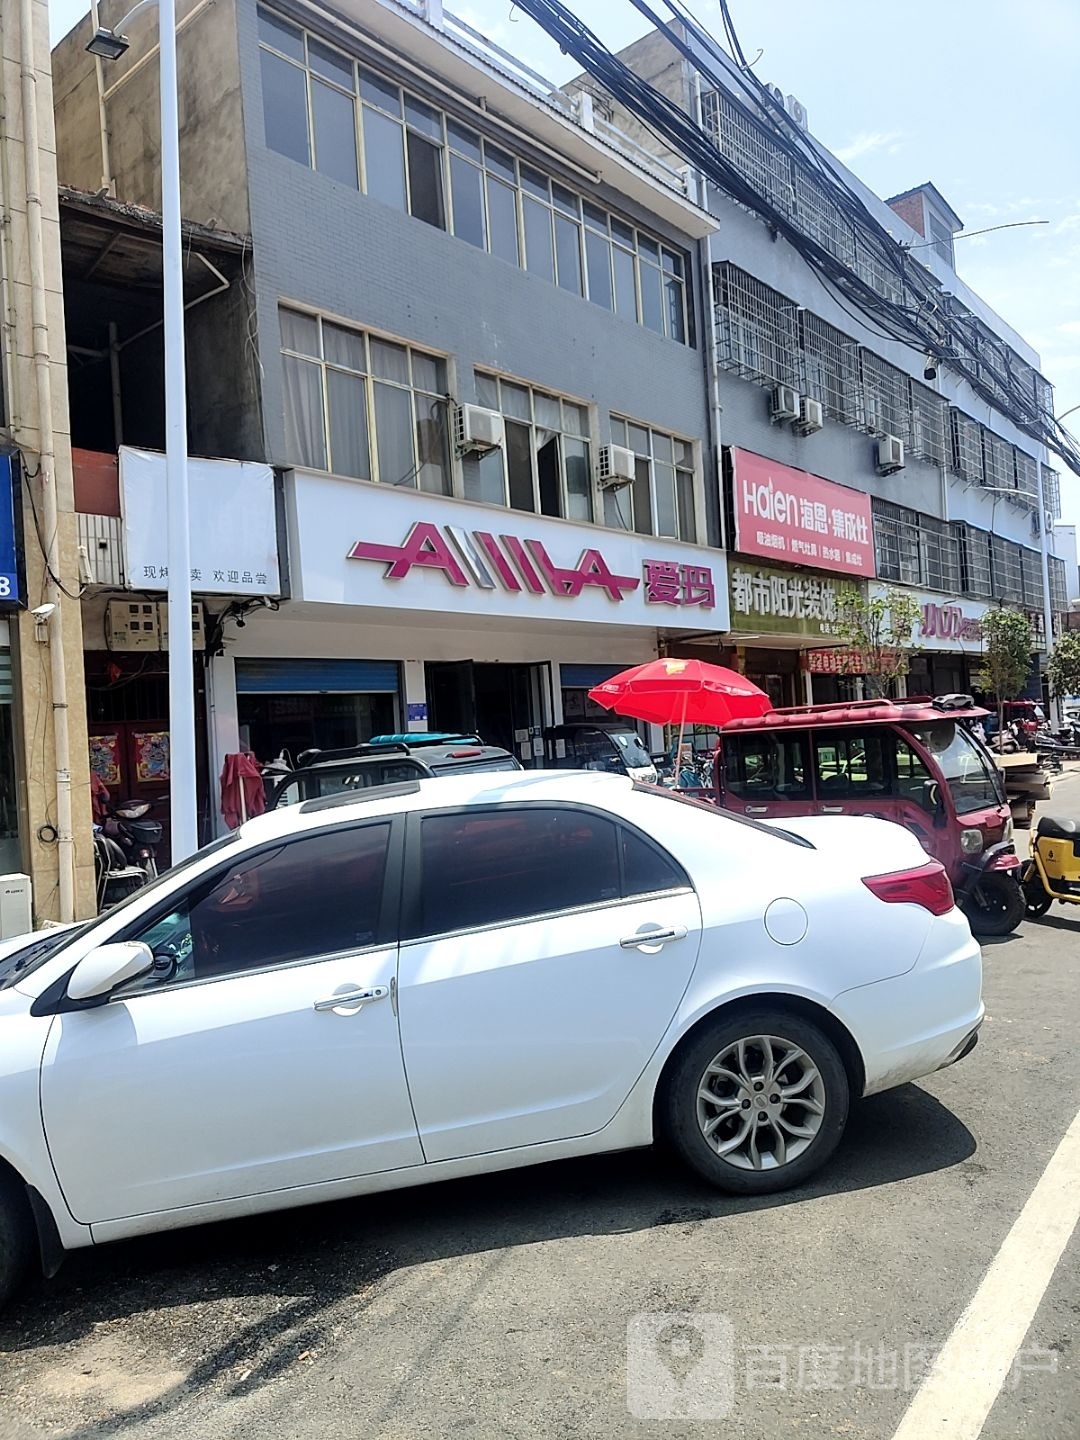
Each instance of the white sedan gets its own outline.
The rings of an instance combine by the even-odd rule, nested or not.
[[[26,937],[0,951],[0,1298],[11,1291],[36,1248],[50,1273],[67,1249],[234,1216],[668,1139],[687,1162],[718,1187],[750,1195],[798,1184],[825,1162],[842,1137],[851,1099],[911,1080],[954,1062],[973,1047],[982,1018],[980,955],[941,868],[905,829],[874,818],[811,818],[778,830],[610,775],[558,771],[416,781],[305,802],[253,820],[87,926]]]

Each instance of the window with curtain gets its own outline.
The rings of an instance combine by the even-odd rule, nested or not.
[[[620,490],[607,490],[604,495],[605,523],[615,527],[647,534],[693,542],[697,540],[695,485],[695,466],[692,443],[685,440],[613,415],[611,419],[612,444],[631,449],[635,456],[635,478],[630,486]]]
[[[378,338],[320,317],[281,307],[279,311],[282,347],[286,454],[291,463],[350,477],[415,488],[437,494],[450,494],[451,482],[445,361],[411,346]]]
[[[465,468],[465,493],[468,498],[530,512],[589,522],[593,519],[590,447],[587,406],[542,390],[478,371],[475,378],[478,403],[503,414],[506,440],[502,449],[489,452]]]

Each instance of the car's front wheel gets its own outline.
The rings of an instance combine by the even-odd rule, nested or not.
[[[716,1187],[745,1195],[769,1193],[800,1184],[825,1163],[841,1139],[849,1112],[850,1088],[846,1071],[834,1044],[815,1024],[781,1008],[764,1007],[719,1019],[703,1028],[678,1058],[664,1093],[660,1118],[666,1135],[683,1158]]]
[[[20,1183],[9,1174],[0,1173],[0,1308],[4,1305],[23,1279],[30,1265],[33,1251],[33,1226],[25,1191]]]

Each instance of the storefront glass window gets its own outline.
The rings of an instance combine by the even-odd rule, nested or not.
[[[505,418],[506,446],[465,467],[465,493],[467,498],[508,505],[515,509],[590,522],[592,518],[591,464],[587,406],[482,372],[475,373],[478,403],[501,412]]]
[[[282,333],[286,453],[293,463],[346,476],[420,489],[435,494],[451,493],[445,361],[407,346],[370,337],[365,333],[282,307],[279,312]]]

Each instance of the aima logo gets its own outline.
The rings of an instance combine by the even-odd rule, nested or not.
[[[509,592],[577,598],[587,586],[600,589],[617,602],[640,587],[641,579],[612,572],[598,549],[586,548],[574,568],[555,566],[541,542],[483,531],[468,532],[458,527],[419,522],[413,525],[400,546],[358,540],[348,552],[348,558],[384,563],[386,580],[405,580],[413,568],[440,570],[448,582],[457,587],[473,585],[489,591],[501,587]]]

